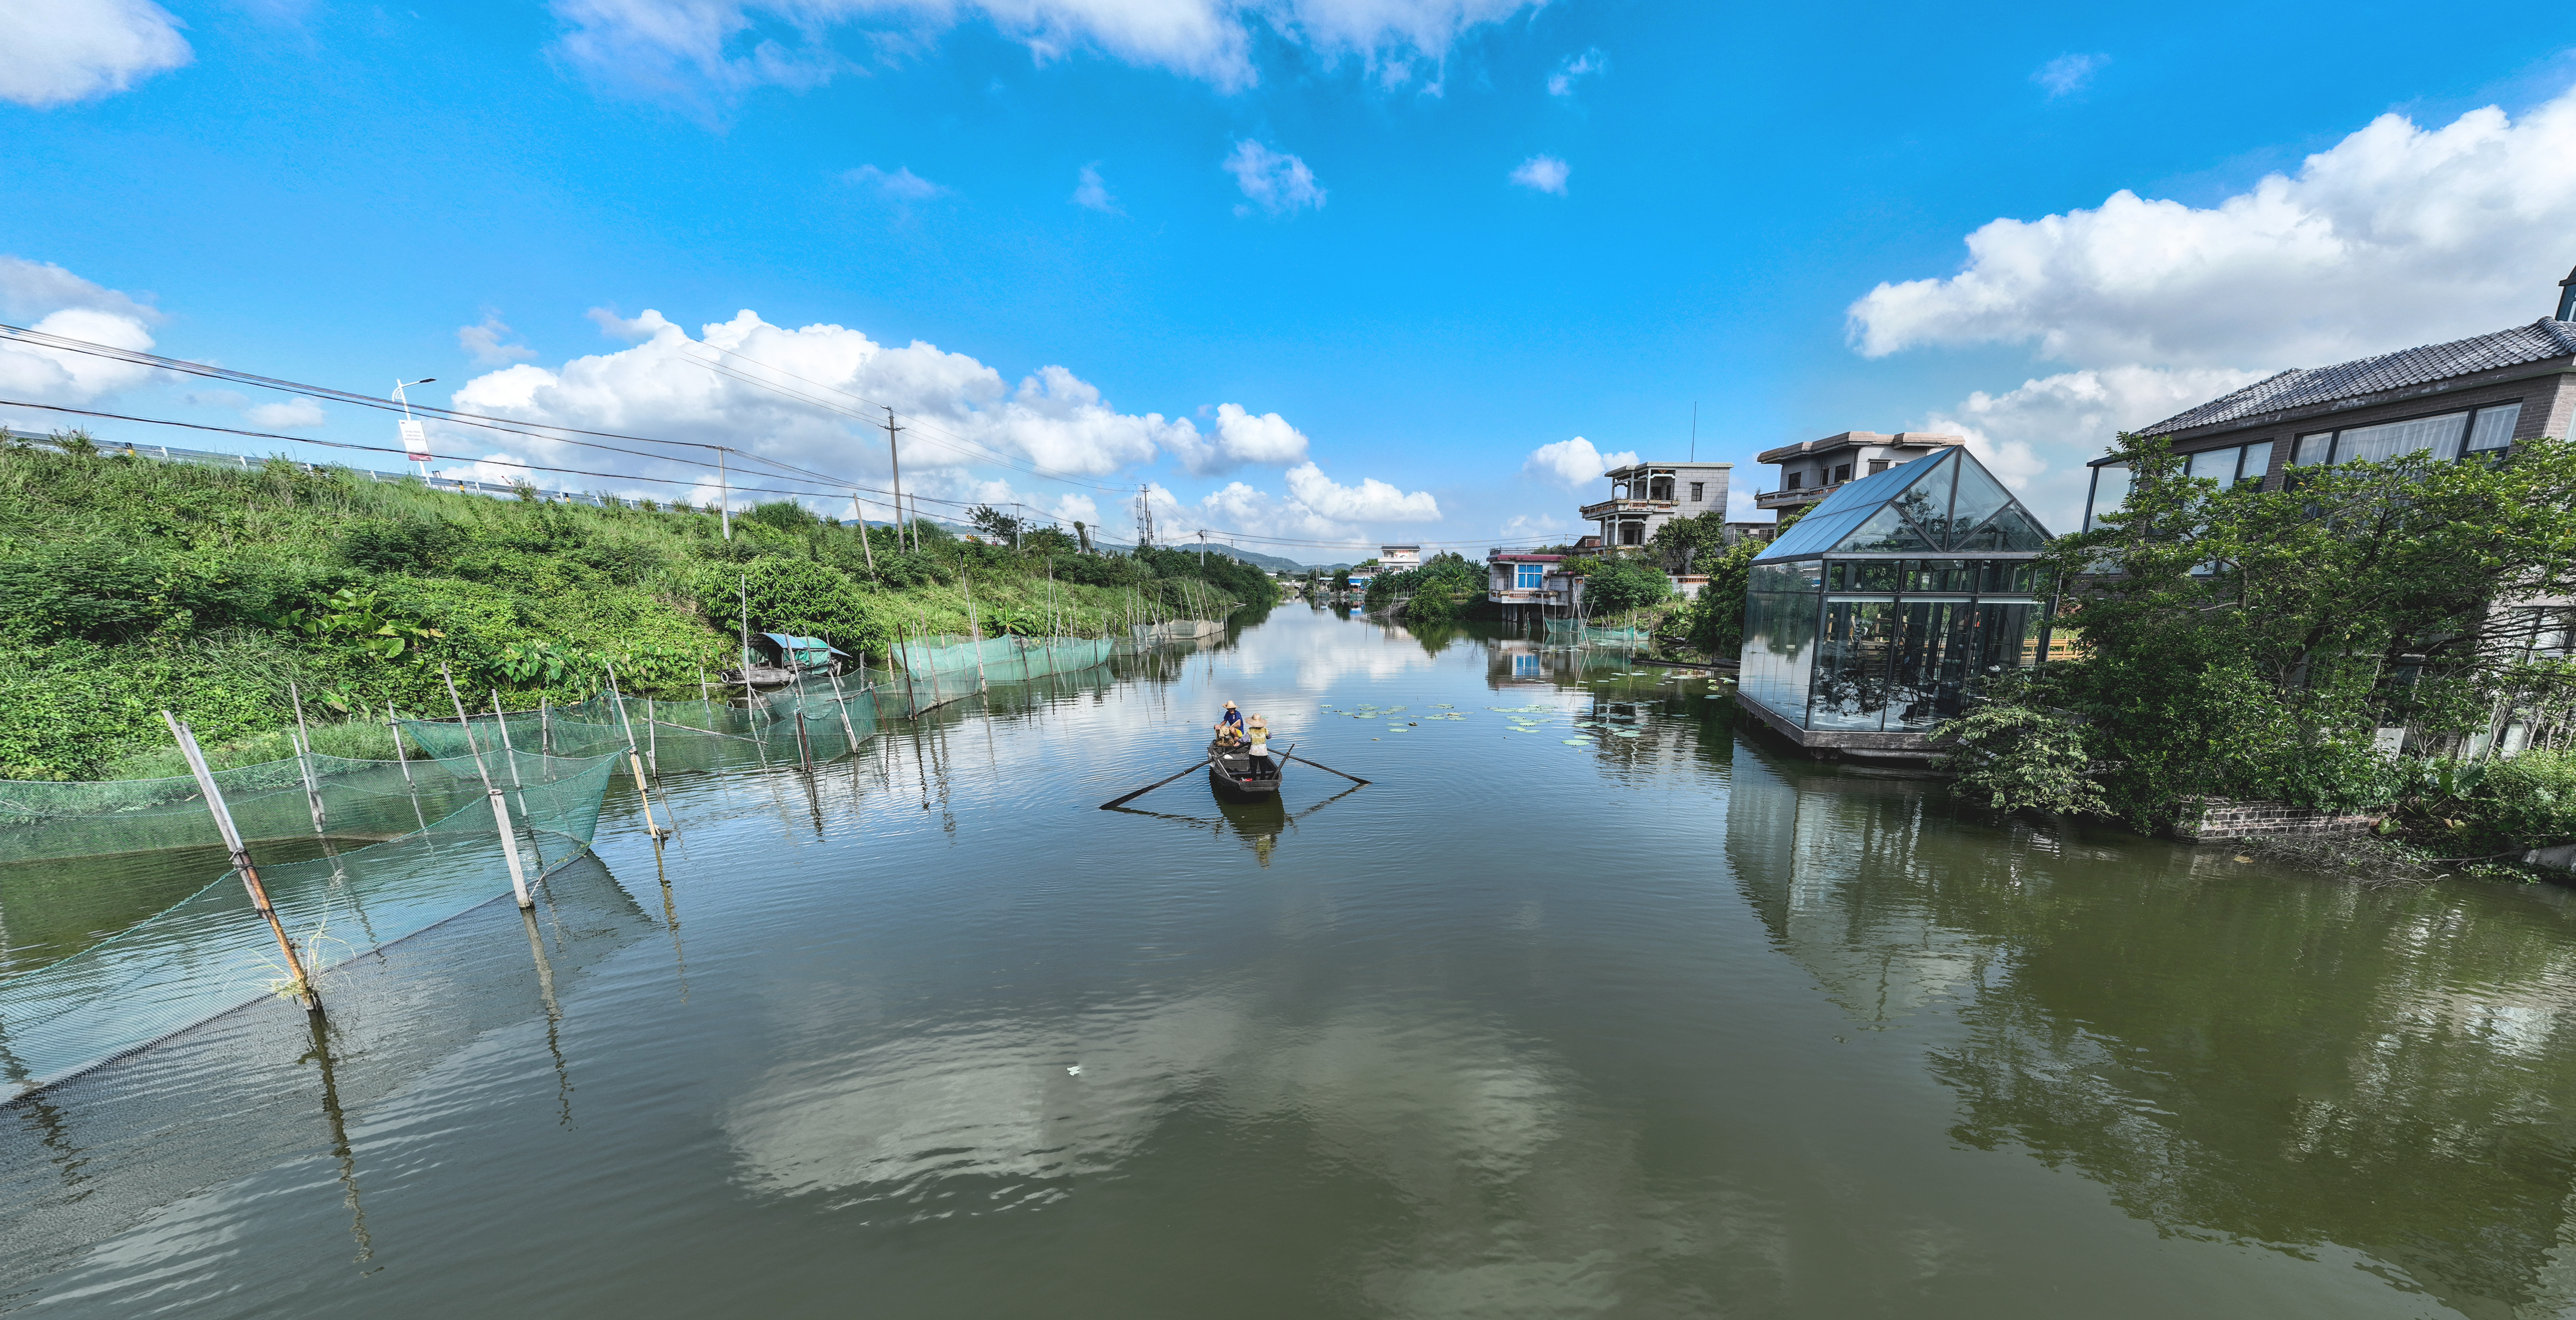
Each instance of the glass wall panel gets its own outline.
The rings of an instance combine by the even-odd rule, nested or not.
[[[1959,712],[1965,670],[1975,655],[1975,607],[1964,601],[1904,602],[1898,609],[1899,622],[1888,677],[1887,713],[1882,727],[1891,731],[1923,731]]]
[[[1956,451],[1949,451],[1932,460],[1927,470],[1915,476],[1902,492],[1887,502],[1890,507],[1902,510],[1917,527],[1937,535],[1949,514],[1956,474],[1961,465],[1956,461]],[[1871,526],[1879,520],[1873,517]]]
[[[1892,560],[1869,560],[1850,562],[1846,586],[1849,590],[1875,592],[1893,592],[1904,573],[1904,561]]]
[[[1859,553],[1897,553],[1938,549],[1900,514],[1896,505],[1892,504],[1882,508],[1843,542],[1839,549]]]
[[[2132,483],[2132,474],[2124,464],[2110,464],[2094,468],[2092,489],[2083,524],[2084,530],[2091,531],[2100,517],[2116,511],[2124,504]]]
[[[2381,462],[2400,455],[2430,450],[2438,457],[2454,457],[2468,417],[2466,411],[2433,417],[2344,430],[2338,434],[2333,460],[2338,463],[2360,461]]]
[[[1942,559],[1907,561],[1902,590],[1911,593],[1952,593],[1965,594],[1974,590],[1976,576],[1975,561]]]
[[[1806,560],[1787,563],[1753,565],[1748,596],[1739,686],[1744,697],[1796,724],[1803,725],[1813,658],[1821,562]]]
[[[2331,456],[2334,432],[2322,432],[2298,436],[2291,461],[2295,465],[2312,465],[2326,463]]]
[[[2195,478],[2216,480],[2223,489],[2234,481],[2238,464],[2243,455],[2242,446],[2196,452],[2186,456],[2186,475]]]
[[[2270,463],[2274,442],[2266,440],[2245,445],[2237,479],[2240,484],[2251,482],[2258,483],[2265,479]]]
[[[2039,568],[2034,562],[2026,560],[1979,560],[1978,591],[1984,594],[2030,595],[2038,591]]]
[[[1891,601],[1827,600],[1824,609],[1824,627],[1817,646],[1808,729],[1876,730],[1882,727],[1888,696],[1888,667],[1896,629],[1896,604]]]
[[[2036,551],[2043,548],[2048,538],[2043,531],[2017,508],[2008,507],[1999,512],[1985,524],[1956,543],[1952,548],[1964,551]]]
[[[1954,543],[2011,503],[2010,497],[2000,485],[1977,465],[1962,462],[1955,464],[1959,469],[1948,528],[1942,535],[1946,544]]]
[[[2505,448],[2509,445],[2520,410],[2520,403],[2479,409],[2470,429],[2465,452],[2478,452]]]

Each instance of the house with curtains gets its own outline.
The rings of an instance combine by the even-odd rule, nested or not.
[[[1774,540],[1751,564],[1736,702],[1781,737],[1820,754],[1916,762],[1931,756],[1930,729],[1957,715],[1982,680],[2036,665],[2046,653],[2050,594],[2034,563],[2051,534],[1965,447],[1957,445],[1841,484]]]

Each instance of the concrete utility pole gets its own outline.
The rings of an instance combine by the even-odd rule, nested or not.
[[[892,409],[888,405],[885,409],[887,419],[882,428],[888,431],[894,505],[897,520],[898,544],[899,548],[903,546],[904,510],[900,484],[899,455],[897,444],[897,433],[903,429],[895,423]]]

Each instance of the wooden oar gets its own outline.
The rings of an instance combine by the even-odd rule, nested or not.
[[[1353,781],[1355,784],[1366,785],[1372,782],[1317,763],[1305,758],[1294,758],[1289,758]]]
[[[1132,800],[1185,776],[1193,771],[1206,767],[1214,758],[1203,760],[1166,779],[1101,805],[1100,809],[1107,810],[1115,809]]]

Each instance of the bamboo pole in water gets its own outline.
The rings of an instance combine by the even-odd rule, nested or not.
[[[654,823],[644,767],[633,736],[632,725],[623,702],[622,693],[617,686],[613,663],[607,667],[608,690],[629,744],[627,752],[649,836],[658,840],[664,832]],[[648,709],[648,729],[650,724],[650,714]]]
[[[325,811],[319,793],[310,751],[309,731],[300,702],[300,693],[296,682],[290,678],[290,698],[296,718],[298,735],[296,739],[299,769],[308,797],[308,806],[317,835],[325,832]]]
[[[312,983],[265,890],[251,858],[190,729],[167,710],[161,712],[207,802],[236,870],[240,873],[253,905],[271,928],[298,999],[310,1014],[323,1011],[317,988]]]
[[[827,675],[835,695],[835,704],[844,733],[847,750],[855,758],[859,745],[846,710],[847,698],[836,673]]]
[[[442,661],[442,675],[457,713],[459,723],[492,806],[512,881],[515,897],[522,910],[532,909],[533,901],[528,889],[514,833],[503,794],[492,782],[470,728],[470,723],[447,665]]]

